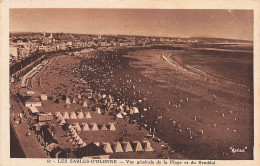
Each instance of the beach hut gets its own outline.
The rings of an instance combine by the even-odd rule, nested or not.
[[[133,141],[133,143],[134,151],[139,152],[139,151],[143,151],[143,149],[141,143],[138,141]]]
[[[79,119],[83,119],[84,117],[83,113],[81,112],[80,111],[77,117]]]
[[[122,113],[118,113],[116,116],[116,117],[121,119],[122,117],[123,119]]]
[[[96,123],[91,123],[92,125],[92,131],[98,131],[98,127]]]
[[[97,106],[95,113],[101,114],[101,109],[98,107]]]
[[[90,130],[88,124],[86,123],[84,123],[82,129],[82,131],[89,131]]]
[[[90,113],[91,112],[85,112],[85,118],[88,119],[92,118],[92,117]]]
[[[65,119],[70,119],[68,112],[66,112],[68,111],[64,112],[63,117]]]
[[[70,101],[69,97],[68,99],[67,97],[65,102],[66,106],[67,104],[71,104]]]
[[[101,128],[101,131],[107,131],[108,130],[106,126],[106,124],[103,124]]]
[[[132,152],[133,150],[131,146],[130,142],[123,142],[123,148],[124,152]]]
[[[73,111],[72,113],[71,111],[70,118],[71,119],[77,119],[76,113]]]
[[[122,146],[119,142],[115,142],[117,143],[114,143],[114,149],[113,147],[114,151],[115,152],[124,152],[122,148]]]
[[[109,123],[109,130],[111,131],[115,131],[116,129],[114,123]]]
[[[108,142],[104,144],[103,150],[107,153],[113,153],[113,152],[110,142],[109,144]]]
[[[148,152],[153,151],[153,150],[149,141],[143,141],[144,145],[144,151]]]

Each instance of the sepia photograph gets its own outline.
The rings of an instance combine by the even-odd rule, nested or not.
[[[215,161],[202,161],[206,160],[254,160],[254,52],[254,11],[246,9],[163,9],[73,8],[9,8],[9,92],[10,158],[24,158],[101,159],[146,159],[143,164],[151,164],[148,159],[202,160],[200,164],[214,164]]]

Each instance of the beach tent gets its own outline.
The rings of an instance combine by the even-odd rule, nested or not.
[[[119,113],[115,116],[118,118],[123,118],[122,114],[120,113]]]
[[[55,116],[56,117],[62,116],[61,115],[61,113],[59,112],[57,112]]]
[[[71,104],[70,101],[69,97],[68,99],[67,97],[65,102],[66,106],[67,104]]]
[[[87,145],[86,142],[82,142],[84,143],[81,145],[83,147]]]
[[[77,135],[76,129],[73,128],[71,134],[74,135],[72,136]]]
[[[90,113],[91,112],[85,112],[85,118],[87,119],[92,118],[92,117]]]
[[[81,112],[80,111],[77,117],[79,119],[83,119],[84,117],[83,113]]]
[[[133,107],[134,113],[139,113],[139,111],[137,107]]]
[[[100,143],[98,142],[93,142],[96,146],[100,146]]]
[[[73,98],[72,103],[75,104],[76,104],[76,100],[77,99]]]
[[[123,148],[124,152],[132,152],[133,150],[131,146],[130,142],[123,142]]]
[[[99,114],[101,114],[101,109],[98,107],[97,107],[95,112]]]
[[[78,140],[78,144],[80,145],[84,143],[83,142],[81,138]]]
[[[122,105],[119,106],[119,110],[122,114],[124,111],[124,109]]]
[[[70,118],[71,119],[77,119],[76,113],[73,111],[72,113],[71,111]]]
[[[114,123],[109,123],[109,130],[111,131],[115,131],[116,129]]]
[[[87,107],[87,102],[85,100],[82,105],[83,107]]]
[[[74,140],[79,141],[81,138],[80,139],[79,135],[78,135],[74,137]]]
[[[129,112],[130,110],[129,106],[127,105],[125,109],[126,112]]]
[[[81,128],[78,122],[77,122],[74,127],[77,131],[81,131]]]
[[[62,125],[66,123],[65,119],[63,119],[61,120],[59,125]]]
[[[130,115],[134,114],[134,111],[132,107],[129,112],[129,114],[132,114]]]
[[[113,153],[112,147],[111,147],[110,143],[105,143],[103,149],[106,153]]]
[[[98,127],[96,123],[91,123],[92,125],[92,131],[98,131]]]
[[[63,114],[63,118],[66,119],[70,119],[68,112],[67,111]]]
[[[88,125],[89,124],[85,123],[82,128],[83,131],[89,131],[90,130]]]
[[[114,149],[113,147],[114,151],[115,152],[124,152],[120,143],[119,142],[115,142],[117,143],[114,143]]]
[[[128,114],[126,112],[122,112],[122,115],[126,116]]]
[[[101,131],[107,131],[108,130],[106,126],[106,124],[103,124],[101,128]]]
[[[143,141],[144,143],[144,151],[148,152],[153,151],[153,150],[149,141]]]
[[[81,95],[79,94],[78,93],[78,98],[81,99]]]
[[[138,141],[133,141],[134,149],[136,152],[140,151],[144,151],[143,150],[141,143]]]

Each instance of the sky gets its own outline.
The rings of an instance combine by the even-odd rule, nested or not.
[[[10,31],[13,32],[59,32],[70,33],[93,34],[114,34],[137,35],[151,36],[170,37],[208,37],[253,40],[253,10],[230,10],[182,9],[67,9],[63,8],[55,9],[10,9]]]

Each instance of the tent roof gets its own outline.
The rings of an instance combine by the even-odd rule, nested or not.
[[[117,141],[114,145],[114,152],[124,152],[122,148],[122,145],[118,142]]]

